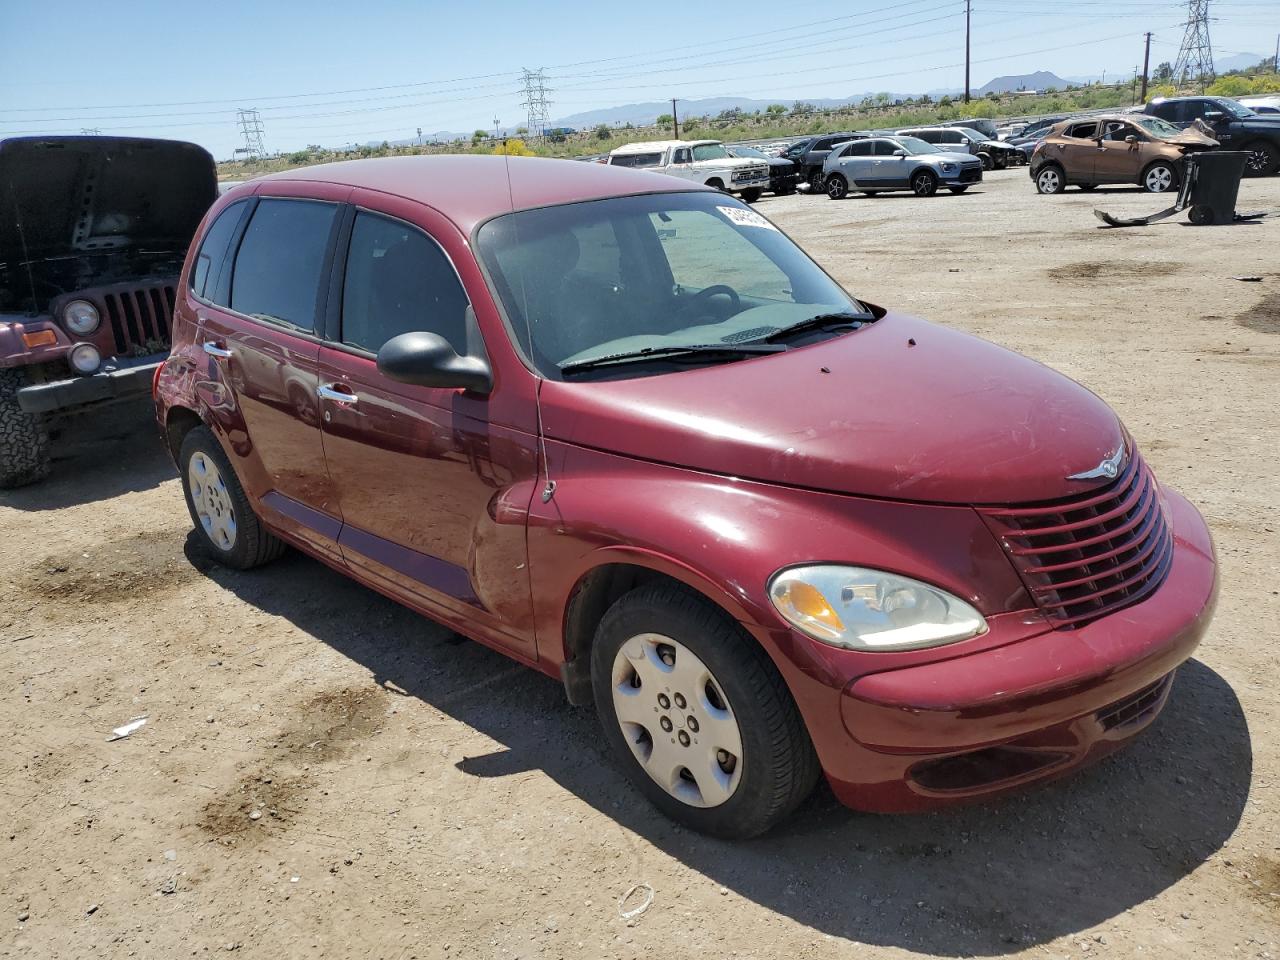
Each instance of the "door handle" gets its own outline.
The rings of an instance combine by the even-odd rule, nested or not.
[[[335,389],[336,384],[322,384],[317,389],[317,393],[320,398],[333,401],[345,405],[351,405],[357,402],[359,398],[355,394],[341,390]]]
[[[203,344],[203,349],[206,354],[218,358],[230,358],[232,355],[232,351],[217,344],[211,341],[205,341]]]

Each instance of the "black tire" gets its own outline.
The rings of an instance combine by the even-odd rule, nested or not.
[[[984,171],[989,172],[994,169],[994,163],[991,155],[986,152],[978,153],[978,155],[983,165]]]
[[[825,178],[821,167],[811,169],[808,179],[812,193],[820,193],[825,192]]]
[[[43,420],[40,416],[23,411],[18,404],[17,392],[28,383],[26,372],[21,368],[0,368],[0,488],[13,488],[37,482],[47,477],[50,469],[49,441]]]
[[[614,602],[597,627],[591,655],[593,693],[606,738],[634,785],[668,817],[694,830],[725,839],[744,839],[764,833],[792,812],[810,793],[820,772],[817,756],[789,690],[769,657],[731,618],[704,598],[680,586],[663,581],[639,587]],[[706,666],[733,713],[742,738],[741,777],[728,799],[716,806],[698,808],[675,797],[651,777],[632,752],[615,711],[612,686],[614,659],[628,639],[653,632],[682,644]]]
[[[1212,225],[1215,221],[1214,212],[1212,207],[1205,205],[1197,205],[1191,207],[1188,213],[1189,222],[1194,225]]]
[[[717,190],[724,191],[725,189],[723,182],[717,178],[712,178],[706,182],[705,186],[711,187]]]
[[[1055,163],[1046,163],[1036,171],[1035,182],[1036,189],[1041,194],[1048,195],[1061,194],[1066,188],[1066,175],[1062,167]]]
[[[837,200],[843,199],[848,195],[849,189],[849,183],[842,174],[834,173],[827,177],[825,185],[827,194],[830,199]]]
[[[960,195],[966,192],[968,188],[967,184],[960,186],[951,186],[947,188],[952,194]]]
[[[1094,183],[1082,183],[1077,185],[1082,192],[1090,192],[1096,189],[1098,185]]]
[[[762,191],[759,189],[753,189],[742,190],[741,199],[748,204],[753,204],[760,199]]]
[[[1280,150],[1273,144],[1262,141],[1255,141],[1242,148],[1250,154],[1245,166],[1245,176],[1255,177],[1275,174],[1280,168]]]
[[[1166,161],[1157,161],[1145,167],[1138,181],[1145,191],[1152,193],[1164,193],[1176,191],[1179,185],[1179,179],[1178,172],[1174,165]]]
[[[925,197],[930,197],[936,194],[938,187],[938,177],[929,170],[923,169],[913,174],[910,181],[912,191],[916,196]]]
[[[239,570],[245,570],[260,566],[278,558],[285,551],[285,544],[266,529],[254,513],[247,497],[228,459],[211,431],[203,425],[192,428],[183,439],[178,458],[178,466],[185,499],[197,536],[210,556],[222,565]],[[190,462],[199,453],[214,462],[223,481],[226,499],[235,518],[236,536],[229,550],[214,542],[200,520],[190,484]]]

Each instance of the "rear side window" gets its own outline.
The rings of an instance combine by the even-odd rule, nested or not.
[[[460,281],[443,250],[421,230],[403,222],[360,211],[355,217],[346,264],[342,312],[342,343],[375,353],[391,338],[404,333],[419,331],[435,333],[444,338],[459,355],[467,355],[466,316],[468,300]]]
[[[939,142],[950,144],[958,144],[966,142],[966,138],[958,131],[953,130],[941,131]]]
[[[1084,123],[1076,124],[1067,130],[1066,135],[1076,139],[1094,139],[1098,134],[1098,126],[1097,122]]]
[[[231,308],[244,315],[310,332],[314,331],[318,292],[331,234],[336,222],[337,205],[320,201],[285,199],[263,199],[258,204],[246,230],[235,261],[231,287]]]
[[[841,150],[840,156],[867,156],[871,155],[872,149],[872,141],[856,141]]]
[[[1170,122],[1175,121],[1177,112],[1177,102],[1166,102],[1155,105],[1151,112],[1153,115]]]
[[[189,278],[191,291],[197,296],[218,303],[226,299],[218,296],[218,281],[229,246],[247,206],[247,201],[237,201],[222,211],[206,233]]]

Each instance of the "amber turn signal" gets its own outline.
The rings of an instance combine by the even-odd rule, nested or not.
[[[50,330],[42,330],[33,332],[23,332],[22,337],[24,344],[28,349],[41,347],[56,346],[57,340],[55,333]]]

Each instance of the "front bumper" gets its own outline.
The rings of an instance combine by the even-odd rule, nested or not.
[[[980,164],[973,167],[964,167],[951,172],[939,171],[939,181],[942,186],[967,186],[979,183],[983,180],[983,172]]]
[[[1167,700],[1174,669],[1192,655],[1211,618],[1216,596],[1216,562],[1207,527],[1195,508],[1175,493],[1166,490],[1174,529],[1174,559],[1165,583],[1146,600],[1073,630],[1054,630],[972,654],[864,675],[847,684],[837,698],[841,731],[813,736],[822,765],[837,797],[856,809],[886,812],[922,810],[1000,793],[1071,772],[1119,748],[1152,723]],[[801,706],[811,732],[817,723],[835,724],[836,717],[815,718],[813,701]]]
[[[154,372],[164,361],[168,353],[158,353],[136,358],[107,359],[97,373],[27,386],[18,391],[17,396],[21,409],[29,413],[49,413],[107,401],[125,399],[150,393]]]

